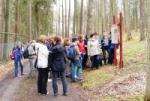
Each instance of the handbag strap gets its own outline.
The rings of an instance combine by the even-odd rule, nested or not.
[[[39,48],[37,50],[37,60],[38,60]]]

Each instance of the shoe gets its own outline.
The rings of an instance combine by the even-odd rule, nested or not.
[[[63,96],[67,96],[67,93],[63,93]]]
[[[21,75],[26,75],[23,73],[21,73]]]
[[[45,96],[49,94],[49,92],[45,93],[47,94],[42,94],[40,95]]]
[[[54,96],[58,96],[58,93],[54,93]]]

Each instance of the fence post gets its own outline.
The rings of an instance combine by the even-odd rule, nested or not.
[[[123,17],[121,12],[120,14],[120,55],[119,68],[123,68]]]

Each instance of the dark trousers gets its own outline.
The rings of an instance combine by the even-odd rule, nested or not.
[[[107,62],[107,60],[106,53],[108,53],[109,55],[108,50],[108,46],[103,46],[102,48],[103,56],[104,64],[108,63]]]
[[[20,62],[21,72],[21,76],[23,73],[23,66],[21,60]]]
[[[46,68],[38,68],[38,93],[45,94],[47,94],[47,89],[48,75],[48,69]]]
[[[88,58],[88,56],[89,55],[85,54],[82,62],[83,69],[85,69]]]
[[[57,94],[58,92],[58,87],[57,83],[58,73],[60,74],[61,82],[62,80],[63,89],[63,93],[67,93],[67,84],[66,75],[65,71],[59,72],[54,72],[53,70],[52,75],[52,85],[54,94]]]
[[[114,49],[112,48],[113,49],[109,49],[109,55],[108,60],[108,64],[113,64],[114,54]]]
[[[95,68],[99,68],[100,64],[100,56],[98,55],[93,55],[95,56],[91,56],[91,59],[90,57],[92,65],[92,69]]]

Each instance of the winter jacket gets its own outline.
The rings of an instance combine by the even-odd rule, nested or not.
[[[98,40],[96,40],[90,39],[88,42],[87,48],[88,52],[89,57],[90,56],[98,55],[102,52],[101,51]]]
[[[18,48],[15,48],[14,53],[14,59],[17,63],[17,61],[21,61],[22,56],[20,48],[16,47]]]
[[[37,67],[40,68],[47,68],[48,66],[48,59],[49,51],[46,45],[45,45],[41,43],[37,43],[35,44],[36,50],[36,54],[38,54],[37,61]]]
[[[52,50],[52,60],[51,58],[52,62],[52,71],[57,72],[61,72],[65,71],[66,67],[66,57],[65,50],[63,46],[63,45],[58,44],[54,46]]]

